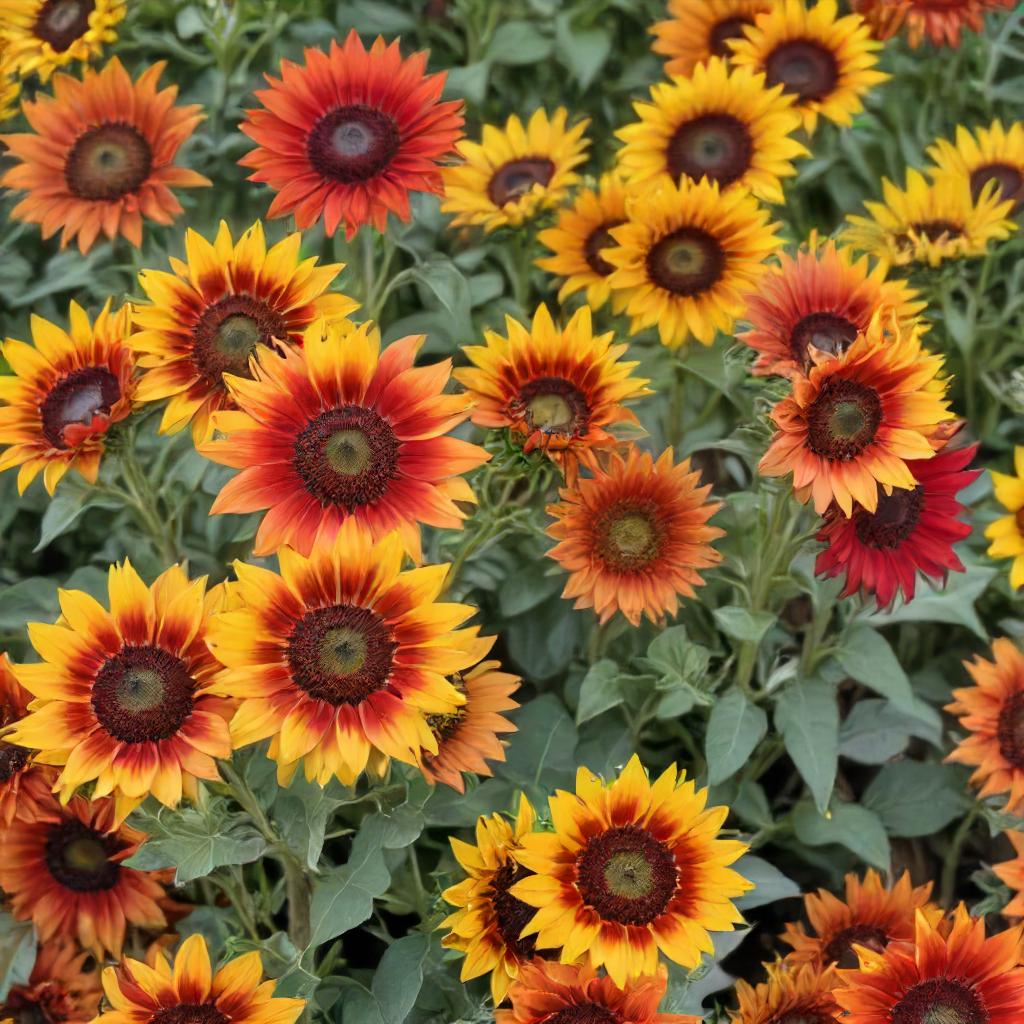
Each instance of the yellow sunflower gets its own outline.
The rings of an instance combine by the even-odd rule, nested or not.
[[[717,183],[681,180],[678,187],[667,183],[644,191],[628,202],[628,222],[610,231],[616,247],[603,250],[605,258],[616,268],[608,281],[613,291],[622,293],[633,334],[656,324],[663,344],[675,348],[685,343],[691,335],[710,346],[717,331],[730,334],[735,320],[743,314],[746,295],[755,290],[766,268],[765,260],[782,246],[774,224],[769,224],[769,214],[745,188],[733,188],[722,194]]]
[[[996,119],[989,128],[979,127],[973,133],[961,125],[956,128],[955,144],[947,139],[939,139],[928,151],[939,173],[964,176],[969,179],[972,198],[977,202],[991,180],[996,182],[999,198],[1013,200],[1012,215],[1018,214],[1024,206],[1024,124],[1015,122],[1007,129]]]
[[[630,186],[666,178],[675,183],[683,176],[696,181],[706,177],[725,190],[733,186],[745,186],[762,200],[781,204],[784,200],[780,179],[796,174],[792,159],[808,155],[808,150],[792,136],[800,128],[801,118],[794,108],[794,97],[783,93],[782,85],[766,86],[765,74],[742,67],[731,67],[720,57],[696,66],[690,78],[679,77],[651,88],[651,102],[633,103],[639,119],[615,132],[625,145],[618,155],[618,166]]]
[[[4,38],[0,35],[0,124],[13,118],[18,114],[21,87],[20,81],[17,77],[13,63],[10,57],[9,45]]]
[[[766,74],[768,85],[779,84],[796,99],[797,110],[802,114],[805,128],[809,134],[815,131],[819,115],[845,127],[863,110],[863,96],[873,87],[890,77],[876,68],[881,44],[871,37],[870,30],[859,15],[839,16],[837,0],[822,0],[810,6],[802,0],[778,0],[770,10],[757,16],[754,25],[745,28],[743,38],[730,41],[733,62]]]
[[[1010,573],[1010,586],[1016,590],[1024,586],[1024,447],[1019,446],[1014,449],[1014,474],[1007,474],[991,471],[996,500],[1010,513],[989,524],[984,535],[992,542],[986,552],[992,559],[1013,558]]]
[[[574,169],[585,160],[589,141],[583,137],[590,120],[581,120],[571,128],[567,127],[568,111],[559,107],[551,117],[542,109],[536,110],[525,127],[516,115],[510,116],[503,128],[484,124],[480,143],[462,139],[456,146],[463,163],[442,169],[445,194],[441,207],[443,212],[454,214],[452,226],[480,225],[487,233],[503,226],[518,227],[545,209],[559,205],[579,178]]]
[[[670,76],[690,74],[697,65],[706,62],[712,57],[730,57],[729,40],[742,38],[744,26],[753,24],[756,15],[771,9],[773,0],[669,0],[667,7],[668,18],[653,25],[651,31],[656,37],[652,45],[653,52],[666,56],[665,73]]]

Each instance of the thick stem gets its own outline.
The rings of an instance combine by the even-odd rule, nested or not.
[[[978,809],[973,806],[961,823],[953,837],[945,857],[941,876],[940,893],[940,899],[942,906],[949,908],[952,903],[956,885],[956,876],[961,860],[963,849],[978,816]]]
[[[302,951],[309,947],[311,939],[311,910],[312,888],[304,866],[293,855],[281,853],[281,861],[285,874],[286,892],[288,907],[289,937],[297,950]]]
[[[139,463],[133,448],[134,438],[130,438],[120,453],[122,476],[131,499],[131,508],[139,525],[150,538],[160,558],[168,565],[176,563],[179,559],[173,536],[174,532],[170,523],[166,521],[159,510],[157,497],[148,478]]]

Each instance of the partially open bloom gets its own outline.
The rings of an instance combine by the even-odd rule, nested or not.
[[[121,235],[137,247],[141,244],[144,219],[167,226],[183,211],[171,188],[210,185],[207,178],[174,162],[178,150],[203,118],[198,105],[174,106],[177,87],[158,90],[158,81],[166,65],[162,61],[149,67],[133,82],[117,58],[113,58],[101,71],[86,70],[81,80],[60,73],[54,77],[52,97],[42,93],[23,104],[32,132],[0,136],[17,162],[0,177],[0,185],[27,193],[10,212],[15,219],[41,225],[43,238],[50,238],[60,229],[62,249],[76,238],[81,253],[87,253],[101,233],[111,240]]]
[[[980,200],[989,182],[996,182],[998,199],[1011,199],[1014,203],[1009,215],[1016,217],[1024,206],[1024,124],[1015,121],[1006,129],[1000,121],[994,120],[989,128],[979,127],[972,132],[962,125],[956,128],[955,142],[945,139],[937,140],[928,152],[936,167],[937,173],[963,176],[969,179],[971,194],[976,203]]]
[[[715,57],[728,57],[730,53],[729,40],[742,38],[744,26],[752,25],[757,14],[771,9],[773,0],[668,0],[667,10],[668,18],[653,25],[651,31],[656,37],[652,45],[653,52],[666,56],[665,73],[669,76],[685,76],[691,74],[695,67]]]
[[[322,218],[328,235],[342,226],[350,240],[364,223],[384,231],[389,211],[405,222],[410,219],[410,192],[441,193],[439,162],[452,152],[463,125],[461,101],[440,101],[446,73],[426,75],[427,52],[419,52],[403,60],[397,40],[387,45],[379,36],[367,52],[354,28],[342,44],[332,40],[329,52],[306,48],[304,65],[282,60],[280,80],[268,75],[269,88],[254,93],[263,107],[249,111],[240,129],[258,145],[239,162],[253,171],[249,180],[267,183],[276,194],[268,212],[271,218],[293,214],[298,229],[306,229]]]
[[[56,772],[48,767],[34,764],[29,751],[0,737],[0,829],[9,826],[16,817],[27,821],[34,821],[44,809],[52,805],[51,789]],[[18,682],[7,654],[0,654],[0,733],[4,731],[26,715],[31,696]]]
[[[559,791],[549,800],[554,832],[525,835],[516,861],[534,873],[512,886],[511,894],[539,910],[522,932],[544,948],[559,948],[561,963],[572,963],[585,956],[594,968],[603,966],[618,987],[657,971],[659,951],[678,964],[693,968],[713,949],[709,931],[731,931],[742,918],[731,900],[754,887],[729,866],[748,849],[742,842],[717,838],[729,810],[724,807],[706,808],[707,790],[700,790],[672,765],[654,782],[649,781],[638,757],[634,755],[619,777],[607,784],[581,766],[577,773],[575,793]]]
[[[516,115],[511,115],[504,126],[484,125],[480,142],[462,140],[457,147],[462,163],[442,169],[444,188],[443,212],[454,214],[453,226],[480,225],[487,233],[503,226],[519,227],[543,210],[559,205],[580,178],[575,168],[585,161],[589,141],[583,136],[590,121],[581,120],[571,128],[567,127],[568,113],[565,108],[558,108],[551,117],[542,109],[535,110],[525,126]]]
[[[12,985],[0,1005],[0,1020],[19,1022],[39,1022],[43,1024],[85,1024],[93,1019],[99,1011],[102,993],[98,968],[86,969],[86,961],[90,959],[89,953],[80,951],[72,940],[65,938],[53,940],[39,947],[28,983]]]
[[[876,38],[884,40],[905,29],[907,38],[912,47],[917,47],[926,38],[935,46],[959,47],[963,28],[976,33],[982,31],[984,15],[990,11],[1002,8],[1012,8],[1018,0],[852,0],[853,8],[865,18]]]
[[[1024,447],[1019,446],[1014,449],[1014,474],[1007,474],[991,471],[996,500],[1010,513],[994,521],[986,527],[985,535],[991,542],[986,553],[992,558],[1012,558],[1009,578],[1011,587],[1017,590],[1024,586]]]
[[[832,991],[838,981],[834,970],[810,964],[799,965],[792,968],[784,963],[767,965],[767,981],[754,987],[742,980],[736,982],[737,1009],[730,1012],[731,1024],[817,1024],[840,1024],[840,1011]]]
[[[1002,913],[1008,917],[1024,918],[1024,832],[1011,830],[1005,833],[1016,855],[1014,859],[993,866],[993,871],[999,879],[1011,889],[1015,894],[1012,899],[1003,909]]]

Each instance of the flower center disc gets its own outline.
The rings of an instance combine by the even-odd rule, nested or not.
[[[649,251],[646,262],[649,276],[659,286],[678,295],[689,296],[698,294],[710,288],[721,276],[725,263],[725,256],[719,243],[712,235],[698,228],[683,228],[661,239]]]
[[[1024,770],[1024,691],[1015,693],[1007,699],[999,716],[997,733],[1001,754],[1012,764],[1020,770]]]
[[[998,183],[999,195],[1003,200],[1012,199],[1014,203],[1012,212],[1018,212],[1024,205],[1024,176],[1018,168],[1007,164],[993,163],[979,167],[972,172],[970,179],[971,195],[976,202],[987,184],[993,180]]]
[[[951,239],[960,237],[963,233],[960,226],[949,220],[937,219],[929,221],[918,222],[911,226],[918,234],[922,235],[932,242],[937,242],[944,239]]]
[[[61,885],[76,892],[94,892],[112,889],[117,883],[121,867],[109,857],[116,852],[116,842],[112,837],[104,835],[76,819],[70,819],[50,827],[43,857],[50,872]]]
[[[831,313],[821,312],[807,315],[797,323],[791,332],[790,347],[795,359],[800,363],[808,362],[808,353],[811,346],[827,354],[837,356],[846,351],[856,338],[858,332],[856,325],[844,317]]]
[[[184,1003],[176,1006],[168,1007],[156,1011],[149,1019],[149,1024],[228,1024],[230,1018],[224,1014],[212,1003],[195,1004],[191,1003]]]
[[[498,208],[515,201],[532,190],[535,185],[546,186],[554,175],[555,165],[549,158],[525,158],[507,162],[496,170],[488,185],[488,196]]]
[[[832,52],[816,41],[804,39],[786,42],[777,47],[767,58],[765,69],[768,86],[782,85],[784,92],[797,95],[802,102],[820,100],[831,94],[839,78],[838,64]]]
[[[526,869],[509,861],[494,874],[489,894],[496,918],[498,931],[505,943],[518,958],[525,960],[532,958],[535,952],[535,936],[521,937],[522,931],[537,912],[535,908],[512,896],[508,890],[518,882],[532,874]]]
[[[912,489],[896,489],[889,495],[879,492],[875,514],[862,509],[855,512],[855,527],[858,538],[863,544],[877,549],[894,550],[912,534],[919,520],[924,500],[923,488],[919,486]]]
[[[163,740],[174,736],[192,713],[196,684],[182,659],[155,645],[126,645],[115,655],[107,660],[97,674],[92,687],[91,703],[100,725],[112,736],[121,742],[134,743]]]
[[[711,55],[726,58],[732,55],[732,49],[728,44],[728,40],[741,39],[745,35],[744,30],[747,25],[752,24],[749,20],[738,17],[722,19],[714,25],[710,33],[708,45]]]
[[[41,428],[44,436],[54,448],[65,450],[69,447],[64,438],[65,428],[73,424],[90,425],[96,415],[107,415],[121,397],[120,385],[117,378],[107,369],[100,367],[88,367],[73,371],[59,381],[47,394],[40,407]]]
[[[621,572],[635,572],[643,569],[655,559],[660,547],[660,531],[657,524],[655,507],[640,507],[632,502],[613,506],[597,521],[598,549],[602,559],[609,567]]]
[[[339,108],[323,116],[314,126],[307,139],[307,151],[310,162],[322,176],[346,184],[353,184],[366,181],[383,172],[398,152],[401,140],[396,124],[390,116],[373,107],[357,104]]]
[[[111,201],[134,192],[149,177],[152,167],[152,153],[149,143],[137,129],[128,124],[108,122],[85,131],[75,142],[66,158],[64,173],[68,189],[79,198],[95,201]]]
[[[987,1024],[989,1015],[977,995],[968,987],[954,980],[943,978],[934,978],[920,983],[909,990],[891,1012],[891,1024]]]
[[[811,1006],[792,1010],[777,1018],[772,1018],[771,1024],[837,1024],[837,1018],[831,1014],[823,1011],[815,1007]]]
[[[749,169],[753,149],[751,137],[745,125],[735,117],[725,114],[708,114],[681,124],[668,143],[666,156],[669,172],[675,180],[683,174],[697,182],[704,176],[724,187],[738,180]]]
[[[0,741],[0,783],[5,783],[19,773],[28,763],[28,750],[13,744]]]
[[[632,825],[609,829],[591,838],[577,859],[577,887],[583,900],[603,918],[622,924],[644,925],[662,914],[675,893],[678,881],[678,869],[672,852],[661,842],[645,830]]]
[[[193,363],[209,384],[221,385],[224,373],[251,379],[249,360],[258,345],[269,345],[275,340],[285,340],[289,333],[287,323],[281,315],[264,302],[248,295],[241,294],[229,296],[207,307],[193,328]]]
[[[516,399],[510,405],[510,411],[514,416],[523,418],[529,430],[570,437],[586,434],[589,421],[589,410],[585,397],[573,384],[563,378],[547,377],[533,380],[522,387]]]
[[[844,969],[857,969],[860,960],[852,947],[856,944],[880,953],[884,951],[888,944],[888,937],[883,930],[867,925],[854,925],[836,934],[824,948],[824,953],[828,962],[833,963]]]
[[[808,444],[814,453],[831,461],[854,459],[872,442],[882,419],[881,402],[875,390],[857,382],[830,378],[808,410]]]
[[[33,32],[35,36],[49,44],[54,51],[64,52],[89,29],[89,18],[95,7],[95,0],[46,0],[40,10],[35,22]]]
[[[617,226],[622,222],[613,222],[598,227],[586,238],[583,251],[586,262],[594,273],[602,277],[606,277],[614,271],[615,267],[600,254],[602,250],[616,247],[617,243],[610,233],[610,228]]]
[[[596,1004],[577,1004],[564,1007],[553,1014],[544,1018],[545,1024],[619,1024],[621,1018],[607,1007]]]

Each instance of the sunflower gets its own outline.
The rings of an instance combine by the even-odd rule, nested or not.
[[[518,978],[510,987],[508,995],[511,1008],[494,1010],[494,1024],[701,1024],[701,1019],[693,1016],[656,1012],[667,988],[667,973],[663,965],[654,976],[639,978],[624,989],[617,987],[610,978],[597,976],[597,972],[589,965],[569,965],[538,960],[522,965]]]
[[[524,837],[533,831],[536,816],[525,796],[521,795],[514,825],[500,814],[477,818],[475,846],[453,837],[449,839],[455,858],[468,877],[443,892],[444,899],[458,909],[438,925],[449,930],[442,940],[442,946],[464,953],[460,979],[465,982],[488,973],[495,1008],[504,1000],[510,984],[537,952],[535,938],[520,935],[534,912],[532,907],[510,894],[510,887],[530,873],[517,862]]]
[[[667,449],[656,461],[632,444],[624,457],[612,452],[602,466],[595,466],[593,475],[560,492],[561,502],[546,509],[555,519],[547,533],[559,542],[547,553],[571,574],[562,595],[575,601],[575,608],[593,608],[603,624],[619,610],[636,627],[644,614],[654,623],[676,614],[679,595],[694,598],[694,587],[704,584],[698,571],[717,564],[722,556],[709,544],[725,532],[706,523],[721,507],[721,503],[707,501],[711,485],[699,486],[700,474],[692,470],[688,459],[674,466],[672,449]]]
[[[839,1024],[842,1015],[832,992],[837,982],[834,970],[809,964],[792,967],[784,963],[767,965],[767,981],[754,987],[742,980],[736,982],[738,1008],[730,1013],[731,1024]]]
[[[465,697],[465,703],[448,713],[429,715],[427,721],[437,743],[437,754],[424,754],[421,766],[424,776],[433,783],[445,783],[463,794],[465,787],[462,772],[469,772],[485,776],[493,775],[487,760],[505,761],[504,745],[498,735],[516,731],[516,727],[500,713],[520,706],[511,696],[519,687],[521,678],[502,671],[499,661],[483,661],[465,673],[458,673],[449,680]]]
[[[974,767],[971,782],[980,787],[979,798],[1007,793],[1007,811],[1016,813],[1024,809],[1024,655],[1010,639],[1000,638],[993,641],[991,662],[979,656],[965,664],[975,686],[953,690],[954,701],[945,709],[959,718],[960,724],[969,734],[946,759]]]
[[[815,564],[815,574],[829,578],[845,573],[844,598],[861,590],[875,596],[879,608],[888,607],[900,592],[907,603],[914,598],[917,572],[937,581],[944,581],[949,571],[965,571],[953,545],[971,535],[971,526],[960,519],[965,509],[956,496],[979,476],[981,471],[966,469],[976,455],[977,445],[956,448],[946,447],[928,460],[908,460],[906,464],[917,484],[913,488],[880,493],[874,514],[858,507],[849,519],[833,506],[827,512],[816,539],[824,544]]]
[[[999,879],[1015,893],[1013,899],[1003,908],[1002,913],[1008,917],[1024,918],[1024,832],[1011,830],[1005,833],[1016,855],[1013,860],[994,865],[992,870]]]
[[[259,951],[255,951],[233,958],[215,972],[212,967],[205,939],[198,933],[188,937],[179,948],[172,964],[164,953],[158,951],[153,967],[127,957],[117,967],[107,967],[103,973],[103,983],[110,1009],[96,1017],[95,1024],[221,1024],[294,1024],[307,1006],[304,999],[274,998],[275,982],[265,980]]]
[[[54,800],[50,809],[33,822],[15,821],[3,834],[4,855],[0,862],[0,885],[9,898],[11,911],[17,920],[32,920],[40,940],[45,943],[56,938],[71,937],[101,960],[104,952],[119,956],[128,924],[160,930],[168,923],[160,903],[166,894],[159,873],[136,870],[123,865],[147,837],[126,826],[116,827],[115,800],[105,796],[88,801],[77,795],[63,808]]]
[[[12,61],[21,78],[35,73],[45,83],[54,71],[75,62],[87,63],[100,55],[105,44],[111,44],[117,40],[116,26],[125,18],[127,0],[0,0],[0,38],[6,41]]]
[[[1009,578],[1011,587],[1017,590],[1024,586],[1024,447],[1019,446],[1014,448],[1014,474],[1007,474],[991,471],[996,500],[1011,514],[998,518],[986,527],[985,536],[992,541],[986,553],[992,558],[1013,558]]]
[[[924,1024],[930,1022],[956,1024],[1019,1024],[1024,998],[1024,968],[1018,966],[1018,947],[1021,941],[1021,928],[1012,928],[986,939],[984,918],[973,919],[961,903],[948,920],[938,919],[917,911],[915,944],[891,943],[881,955],[864,950],[860,970],[839,972],[843,983],[833,994],[845,1013],[842,1024]]]
[[[218,780],[214,759],[231,756],[227,723],[232,706],[201,692],[219,666],[206,646],[207,619],[223,600],[222,587],[207,592],[205,577],[191,582],[180,565],[169,568],[148,588],[128,561],[109,568],[109,611],[84,591],[60,590],[61,617],[56,624],[29,623],[29,638],[43,661],[14,668],[20,683],[36,697],[29,715],[16,725],[8,740],[40,751],[39,761],[62,766],[58,782],[64,800],[78,787],[95,779],[94,796],[115,795],[119,822],[150,793],[167,806],[177,806],[183,794],[195,799],[197,779]]]
[[[776,224],[769,224],[769,215],[744,188],[732,188],[721,194],[718,184],[703,180],[697,184],[684,177],[677,187],[668,183],[645,190],[628,203],[628,222],[610,230],[616,247],[603,249],[604,258],[616,268],[608,280],[613,293],[621,292],[627,314],[632,318],[632,333],[657,324],[662,344],[675,348],[683,344],[692,333],[702,344],[711,345],[717,331],[730,334],[735,319],[743,313],[744,296],[755,289],[765,270],[764,261],[781,247]]]
[[[781,85],[786,93],[794,97],[808,134],[815,132],[819,116],[848,128],[863,109],[863,97],[869,90],[890,77],[876,68],[881,44],[872,38],[868,27],[858,15],[839,16],[837,0],[821,0],[809,7],[804,0],[778,0],[770,10],[757,16],[754,25],[744,27],[744,37],[730,41],[733,63],[766,74],[768,86]]]
[[[947,45],[954,48],[960,46],[961,30],[965,28],[976,33],[983,30],[983,18],[989,11],[1016,6],[1017,0],[852,0],[852,7],[866,19],[876,38],[883,40],[891,37],[905,27],[908,40],[911,46],[916,48],[926,36],[934,46]]]
[[[394,342],[381,353],[379,333],[372,323],[319,320],[305,331],[302,349],[261,350],[252,368],[254,379],[225,374],[227,392],[239,410],[214,413],[213,424],[224,436],[200,446],[200,451],[214,462],[242,470],[220,490],[210,514],[267,510],[256,535],[254,555],[266,555],[286,544],[307,555],[319,544],[330,544],[344,522],[353,520],[377,539],[398,529],[410,554],[420,562],[420,523],[459,530],[466,514],[455,502],[474,502],[474,494],[461,475],[478,467],[490,457],[481,447],[445,435],[469,416],[470,397],[442,393],[450,374],[451,360],[415,369],[412,363],[425,338],[413,335]]]
[[[862,881],[855,872],[845,875],[845,901],[822,889],[804,896],[804,909],[815,934],[808,934],[801,922],[788,924],[780,939],[793,949],[785,958],[788,965],[812,964],[821,969],[834,964],[841,968],[856,968],[858,961],[854,946],[858,945],[881,952],[891,941],[913,942],[915,911],[927,906],[932,890],[931,882],[915,888],[906,872],[890,887],[885,885],[876,871],[869,869]]]
[[[537,239],[554,254],[536,261],[539,268],[566,278],[557,295],[562,304],[573,294],[585,289],[587,305],[597,310],[608,301],[610,293],[607,279],[614,268],[603,258],[602,249],[615,244],[608,230],[626,221],[626,188],[620,176],[612,172],[601,176],[597,189],[585,188],[577,192],[571,205],[558,211],[556,224],[539,232]],[[613,303],[613,312],[620,312],[618,306]]]
[[[0,34],[0,124],[14,118],[18,115],[21,92],[21,84],[15,72],[14,65],[10,58],[10,47],[4,38]]]
[[[717,183],[723,191],[733,186],[743,186],[764,201],[783,203],[784,199],[780,179],[796,174],[792,159],[810,154],[792,135],[801,127],[801,117],[795,110],[793,96],[783,94],[782,86],[766,86],[765,75],[743,67],[730,68],[724,59],[716,57],[694,69],[690,78],[677,77],[651,87],[651,103],[633,103],[639,119],[615,132],[625,145],[618,155],[618,166],[631,187],[667,178],[673,183],[684,177],[696,181],[705,178]]]
[[[868,216],[848,215],[849,227],[842,233],[842,240],[854,248],[874,256],[886,264],[904,265],[921,262],[935,268],[946,259],[982,256],[991,242],[1006,239],[1015,226],[1009,218],[1014,200],[1000,198],[999,186],[993,182],[984,188],[976,200],[972,196],[969,178],[956,174],[936,174],[930,183],[919,171],[908,171],[906,188],[901,190],[887,179],[883,179],[883,202],[865,201]]]
[[[86,970],[85,965],[90,955],[77,949],[73,941],[65,938],[51,941],[40,946],[27,984],[16,984],[9,988],[6,997],[0,1000],[0,1021],[29,1022],[36,1024],[86,1024],[98,1014],[102,995],[99,972],[96,968]]]
[[[962,125],[956,128],[955,144],[947,139],[940,139],[927,151],[939,174],[960,175],[969,179],[972,198],[978,202],[990,181],[996,182],[998,198],[1013,200],[1011,215],[1018,215],[1024,207],[1024,125],[1016,121],[1007,129],[996,119],[989,128],[978,127],[973,134]]]
[[[885,326],[879,318],[841,356],[822,358],[807,376],[794,379],[791,394],[776,404],[771,415],[778,429],[759,466],[762,475],[779,477],[792,472],[794,489],[800,501],[813,500],[815,511],[824,515],[834,500],[847,518],[853,515],[854,501],[871,514],[878,511],[879,493],[888,494],[893,488],[914,489],[918,484],[907,462],[934,458],[935,450],[931,440],[942,423],[953,418],[944,394],[948,382],[938,377],[944,359],[922,349],[918,330],[903,331],[894,318]]]
[[[295,233],[268,249],[262,224],[258,221],[234,242],[228,225],[222,221],[213,245],[192,228],[185,233],[186,261],[171,258],[172,273],[144,269],[138,279],[150,303],[134,305],[133,318],[136,330],[131,339],[142,367],[149,368],[139,386],[139,400],[146,402],[170,397],[161,425],[161,432],[175,433],[191,421],[196,444],[208,439],[212,431],[211,413],[231,405],[222,375],[250,377],[250,357],[259,345],[301,344],[303,331],[321,316],[336,320],[357,309],[357,302],[343,295],[326,293],[343,264],[317,265],[317,257],[301,258],[301,235]]]
[[[771,9],[773,0],[669,0],[667,12],[670,18],[653,25],[651,31],[656,37],[652,45],[653,52],[666,56],[665,72],[669,76],[689,76],[698,64],[706,63],[711,57],[730,57],[729,40],[741,38],[745,26],[752,25],[757,14]]]
[[[114,314],[109,299],[93,324],[80,305],[71,301],[68,331],[34,314],[30,319],[34,347],[9,338],[0,349],[14,376],[0,377],[0,445],[8,446],[0,454],[0,471],[19,466],[17,484],[21,494],[41,471],[47,491],[52,495],[58,482],[73,467],[91,484],[97,479],[107,431],[130,414],[137,397],[134,358],[127,341],[130,333],[130,309],[127,305]]]
[[[659,950],[676,963],[693,969],[713,948],[709,931],[730,931],[743,918],[730,900],[754,887],[729,866],[748,849],[742,842],[716,838],[729,810],[724,807],[705,809],[708,794],[671,766],[651,784],[638,757],[634,755],[619,777],[608,785],[581,766],[577,773],[575,794],[559,791],[549,800],[554,832],[524,835],[517,861],[534,874],[513,884],[510,894],[539,909],[522,933],[546,948],[559,948],[561,963],[571,963],[586,955],[594,968],[603,966],[618,987],[657,970]]]
[[[613,343],[613,333],[594,334],[591,309],[586,305],[577,310],[563,329],[555,324],[546,306],[541,304],[529,327],[506,315],[506,337],[492,331],[485,331],[486,345],[462,347],[473,367],[455,369],[453,377],[467,389],[472,403],[472,421],[480,427],[509,430],[527,452],[540,449],[556,462],[570,480],[576,477],[580,463],[593,466],[595,451],[613,449],[620,443],[612,431],[619,425],[637,423],[635,416],[620,403],[649,394],[646,380],[630,375],[639,363],[620,359],[628,346]]]
[[[267,183],[276,194],[268,212],[271,218],[293,214],[298,229],[310,228],[321,217],[330,236],[343,224],[348,240],[366,223],[384,232],[389,211],[404,221],[410,220],[409,192],[442,193],[438,162],[452,152],[463,126],[462,101],[440,101],[447,74],[426,75],[427,52],[419,52],[403,60],[397,40],[387,45],[379,36],[367,52],[354,28],[341,46],[333,39],[329,53],[306,48],[304,66],[282,60],[280,80],[268,75],[269,88],[255,93],[263,109],[248,110],[240,129],[258,146],[238,162],[253,171],[248,180]]]
[[[511,115],[503,128],[484,124],[481,143],[464,140],[456,146],[463,163],[442,169],[444,188],[443,212],[455,214],[452,226],[481,225],[487,233],[504,226],[518,227],[541,211],[560,205],[580,177],[573,169],[585,160],[589,141],[582,137],[590,121],[583,119],[571,128],[567,127],[568,114],[565,108],[558,108],[551,117],[542,109],[535,110],[525,127],[516,115]]]
[[[793,257],[780,252],[778,267],[772,267],[746,301],[745,316],[752,328],[736,336],[759,354],[752,371],[757,376],[774,374],[789,377],[808,371],[813,364],[811,349],[827,355],[839,355],[868,327],[876,311],[885,320],[895,314],[904,330],[911,329],[926,304],[916,300],[917,293],[900,280],[887,280],[884,265],[869,266],[868,257],[855,258],[852,251],[829,240],[819,245],[816,235]]]

